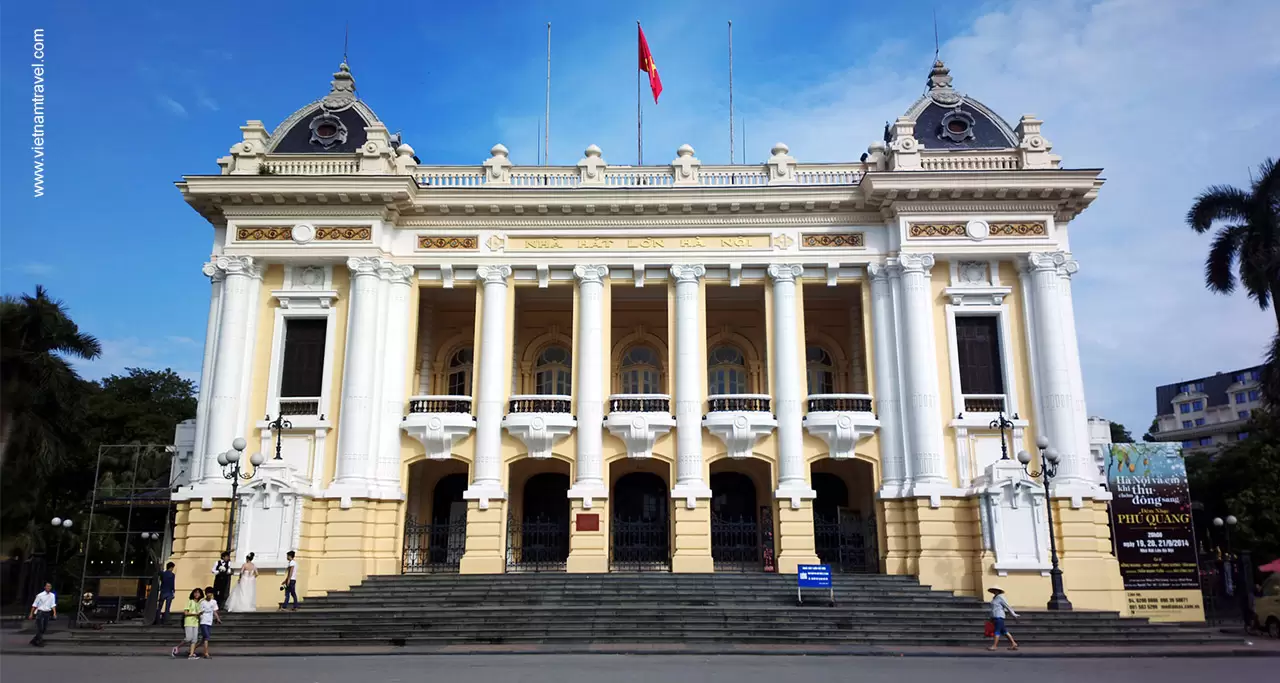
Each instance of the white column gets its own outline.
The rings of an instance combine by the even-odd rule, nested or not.
[[[677,466],[676,471],[676,483],[671,492],[672,498],[684,498],[691,508],[697,498],[710,498],[711,491],[702,477],[702,414],[703,390],[707,379],[701,355],[703,328],[700,322],[700,280],[706,273],[704,265],[679,264],[671,267],[670,272],[675,284],[675,381]]]
[[[377,332],[376,328],[379,285],[378,270],[383,260],[376,257],[352,257],[346,262],[351,272],[351,293],[347,310],[348,323],[339,420],[336,470],[333,486],[342,489],[355,489],[357,493],[367,490],[374,409],[375,368]],[[343,498],[349,497],[349,491],[343,491]]]
[[[872,305],[872,321],[874,340],[874,355],[876,412],[880,423],[880,443],[882,467],[882,497],[897,497],[902,495],[905,487],[909,485],[905,468],[905,447],[902,437],[902,420],[899,393],[899,364],[895,323],[893,291],[891,279],[899,276],[902,269],[896,264],[887,265],[873,264],[869,266]]]
[[[1068,371],[1070,376],[1074,403],[1074,430],[1077,453],[1092,453],[1089,437],[1088,416],[1074,313],[1074,307],[1071,284],[1072,277],[1079,269],[1078,263],[1068,255],[1059,269],[1059,283],[1061,295],[1061,312],[1068,363]],[[1093,462],[1088,471],[1096,481],[1104,480],[1097,474],[1097,463]]]
[[[187,465],[192,469],[187,473],[189,482],[197,482],[202,478],[205,462],[203,457],[207,438],[209,405],[211,398],[211,380],[214,369],[223,284],[225,273],[216,267],[214,262],[204,264],[203,273],[211,279],[211,297],[203,352],[202,371],[199,385],[195,437],[195,445],[191,462]]]
[[[409,327],[411,290],[414,268],[384,261],[379,270],[379,277],[385,282],[386,294],[385,340],[380,360],[382,368],[382,408],[378,430],[379,444],[375,477],[379,497],[399,498],[403,493],[400,480],[401,436],[400,424],[406,413],[406,370],[412,363],[409,350]]]
[[[774,410],[778,424],[779,468],[779,483],[775,497],[791,499],[793,507],[799,507],[800,498],[813,498],[815,494],[807,483],[803,450],[803,412],[804,390],[801,383],[804,376],[802,354],[796,339],[798,324],[796,297],[796,281],[803,273],[803,266],[774,264],[767,269],[773,287],[773,328]]]
[[[207,429],[204,440],[203,465],[201,481],[208,484],[226,485],[216,460],[219,453],[230,449],[233,439],[243,436],[244,424],[238,421],[247,346],[250,342],[248,332],[250,325],[251,297],[256,281],[261,279],[261,269],[251,256],[221,256],[206,267],[206,271],[222,272],[223,280],[214,367],[211,376]]]
[[[432,390],[432,380],[434,372],[434,356],[435,350],[432,343],[434,310],[432,306],[428,304],[420,307],[418,325],[418,342],[417,347],[419,380],[416,391],[417,395],[429,395]],[[440,393],[445,393],[445,389],[441,389]]]
[[[501,479],[501,433],[505,399],[507,394],[503,383],[506,373],[507,361],[505,357],[506,341],[510,332],[507,328],[508,279],[512,269],[505,265],[482,265],[477,270],[477,276],[483,283],[482,315],[478,370],[479,385],[475,392],[477,425],[476,430],[476,447],[473,480],[463,497],[480,500],[483,507],[489,499],[506,499]]]
[[[910,452],[913,463],[913,494],[928,495],[949,486],[943,455],[942,426],[940,411],[938,370],[934,344],[934,303],[931,285],[931,270],[935,262],[933,254],[901,254],[897,261],[902,271],[904,326],[903,350],[905,354],[902,365],[906,375],[905,418],[908,427]]]
[[[608,333],[603,328],[603,280],[610,272],[604,265],[578,265],[573,270],[579,289],[578,328],[575,332],[575,355],[574,360],[577,427],[576,437],[577,451],[576,481],[569,493],[570,498],[607,498],[607,488],[602,477],[602,449],[604,410],[604,350],[608,344]]]
[[[1042,409],[1040,430],[1062,457],[1057,474],[1050,484],[1055,495],[1076,495],[1093,492],[1095,477],[1090,474],[1091,456],[1087,449],[1080,453],[1075,427],[1076,407],[1072,390],[1071,367],[1068,351],[1068,332],[1063,324],[1062,297],[1058,272],[1068,259],[1063,252],[1033,252],[1026,257],[1033,288],[1033,316],[1038,357],[1040,361],[1039,375],[1040,403]],[[1069,341],[1074,344],[1074,336]]]

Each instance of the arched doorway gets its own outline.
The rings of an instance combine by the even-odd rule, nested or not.
[[[610,526],[610,571],[668,571],[670,567],[670,536],[668,520],[669,499],[666,483],[659,475],[651,472],[632,472],[619,478],[615,484],[611,504],[612,512]]]
[[[772,568],[772,557],[766,558],[762,550],[765,546],[761,535],[764,530],[757,503],[756,484],[750,476],[736,471],[712,472],[710,478],[711,498],[711,546],[714,568],[718,571],[753,571]],[[772,532],[772,520],[762,520],[767,522],[770,536]]]
[[[465,550],[467,505],[463,498],[468,482],[465,463],[450,461],[445,463],[419,462],[410,466],[408,499],[406,505],[402,560],[402,573],[437,573],[458,571],[460,559]]]
[[[569,528],[570,506],[567,494],[570,484],[569,475],[556,472],[543,472],[529,476],[522,490],[522,503],[520,516],[510,515],[508,521],[507,571],[555,571],[564,569],[569,551]]]
[[[830,566],[833,571],[845,573],[879,573],[878,533],[871,492],[871,465],[856,461],[837,462],[829,459],[816,462],[811,476],[812,486],[817,494],[813,504],[815,551],[822,563]]]

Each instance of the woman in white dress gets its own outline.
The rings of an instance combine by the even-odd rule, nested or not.
[[[253,563],[254,553],[249,553],[239,572],[239,580],[235,587],[230,591],[225,608],[230,612],[256,612],[256,578],[258,573],[256,567]]]

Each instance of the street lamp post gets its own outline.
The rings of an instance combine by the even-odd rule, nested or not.
[[[53,560],[53,569],[52,576],[56,590],[57,586],[56,582],[59,577],[60,572],[61,550],[63,539],[65,534],[63,530],[69,531],[73,527],[73,522],[70,518],[56,516],[51,520],[51,524],[57,537],[56,551]]]
[[[222,469],[223,476],[231,481],[232,486],[231,495],[228,534],[226,544],[226,553],[231,554],[235,524],[235,515],[238,504],[237,490],[240,480],[247,480],[252,477],[252,473],[241,473],[241,465],[243,452],[247,445],[246,439],[238,436],[233,442],[232,447],[234,454],[230,451],[223,452],[218,455],[217,460]],[[256,453],[249,458],[251,463],[255,468],[262,464],[263,458],[262,453]]]
[[[989,423],[989,428],[1000,431],[1001,443],[1002,460],[1009,460],[1007,448],[1006,434],[1007,430],[1012,429],[1015,425],[1013,422],[1004,416],[1003,411],[1000,411],[997,418]],[[1012,419],[1018,419],[1018,415],[1015,413]]]
[[[1017,458],[1029,476],[1041,478],[1045,493],[1052,567],[1050,571],[1052,593],[1047,605],[1048,610],[1065,611],[1072,611],[1072,606],[1065,594],[1062,577],[1063,573],[1059,566],[1054,529],[1052,502],[1050,496],[1049,483],[1056,475],[1060,457],[1056,449],[1050,447],[1047,438],[1042,435],[1037,438],[1037,447],[1040,452],[1040,472],[1032,472],[1029,467],[1032,457],[1025,449],[1018,453]]]
[[[282,412],[273,421],[267,414],[266,418],[268,421],[267,427],[276,433],[275,455],[274,460],[282,460],[282,434],[283,430],[292,428],[291,422],[285,419]]]

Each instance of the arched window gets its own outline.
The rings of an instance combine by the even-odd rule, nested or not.
[[[535,393],[541,395],[569,395],[571,391],[571,357],[569,351],[563,346],[554,345],[546,348],[539,355],[535,363]]]
[[[472,347],[463,347],[450,356],[447,369],[446,380],[447,394],[455,396],[471,396],[472,385],[473,351]]]
[[[808,388],[809,394],[830,394],[835,392],[835,367],[831,356],[826,350],[818,346],[808,346],[806,350],[806,361]]]
[[[746,366],[744,354],[734,346],[722,345],[713,348],[709,354],[709,394],[742,394],[748,392]]]
[[[646,346],[632,346],[621,359],[621,389],[623,394],[652,394],[661,393],[660,384],[660,367],[657,354],[650,348]]]

